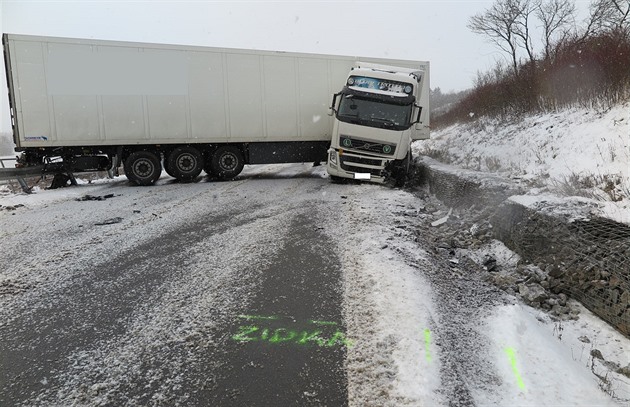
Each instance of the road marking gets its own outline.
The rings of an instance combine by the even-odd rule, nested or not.
[[[430,346],[431,338],[431,331],[427,328],[424,329],[425,347],[425,355],[427,362],[431,362]]]
[[[515,350],[512,348],[505,348],[504,350],[505,352],[508,356],[514,374],[516,378],[517,382],[518,385],[521,390],[525,390],[525,386],[523,381],[518,371],[515,353]]]
[[[243,315],[238,315],[239,318],[250,320],[276,320],[279,318],[276,316],[270,316],[250,315],[245,315],[241,314]]]
[[[337,323],[335,322],[325,321],[313,320],[309,320],[310,323],[320,325],[337,325]]]
[[[248,321],[249,325],[243,325],[238,327],[238,332],[230,337],[234,340],[240,342],[256,342],[260,341],[273,344],[288,343],[300,345],[316,344],[321,347],[332,347],[337,345],[346,346],[349,348],[353,346],[352,341],[346,337],[345,333],[336,328],[337,322],[314,320],[307,320],[311,324],[318,325],[322,328],[314,329],[298,330],[281,327],[261,327],[260,324],[264,325],[265,321],[276,321],[281,319],[277,316],[251,315],[242,314],[237,317]],[[328,332],[327,338],[323,336],[323,330]],[[325,329],[330,326],[332,329]]]

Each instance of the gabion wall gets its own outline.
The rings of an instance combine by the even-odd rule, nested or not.
[[[497,210],[491,218],[496,237],[521,256],[525,261],[536,264],[548,273],[551,291],[555,293],[564,292],[580,302],[587,308],[615,327],[626,336],[630,337],[630,227],[604,218],[593,217],[576,220],[565,216],[539,212],[507,200]]]
[[[432,193],[449,206],[458,207],[474,204],[483,204],[491,209],[491,220],[496,238],[520,255],[525,261],[537,265],[548,273],[550,282],[549,289],[555,293],[564,293],[579,301],[588,309],[609,323],[630,338],[630,226],[618,223],[611,220],[590,215],[588,208],[580,207],[571,208],[563,207],[556,210],[548,204],[544,211],[526,207],[506,198],[519,192],[517,187],[493,186],[489,183],[481,182],[478,174],[471,171],[454,171],[429,159],[424,158],[416,161],[418,173],[428,184]]]

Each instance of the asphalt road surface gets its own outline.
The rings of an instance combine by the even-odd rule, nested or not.
[[[313,175],[306,165],[288,170],[277,167],[225,183],[176,184],[167,179],[150,188],[133,188],[122,180],[89,190],[95,197],[115,195],[106,199],[78,200],[71,195],[38,207],[14,212],[20,220],[11,240],[5,238],[3,264],[29,271],[5,287],[4,301],[13,300],[0,334],[0,406],[21,404],[170,405],[347,405],[347,382],[343,366],[347,340],[341,312],[341,270],[335,246],[322,232],[326,216],[318,209],[327,202],[322,190],[330,187],[328,180]]]
[[[249,167],[234,182],[214,182],[201,178],[196,183],[180,184],[165,176],[153,187],[131,187],[124,177],[18,197],[24,206],[9,205],[15,197],[0,195],[0,406],[405,406],[540,405],[542,401],[574,405],[584,402],[605,405],[620,405],[597,387],[597,379],[583,363],[571,368],[572,345],[562,348],[542,324],[543,316],[525,312],[514,299],[484,281],[479,267],[459,252],[449,251],[450,239],[430,224],[450,212],[429,197],[373,184],[332,184],[322,168],[306,164]],[[517,385],[514,375],[527,385],[527,392]],[[505,355],[506,345],[513,349],[510,362]],[[511,315],[497,322],[495,315]]]

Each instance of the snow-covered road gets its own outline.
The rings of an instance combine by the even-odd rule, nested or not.
[[[61,190],[38,191],[34,196],[0,194],[0,405],[208,405],[421,406],[446,405],[623,405],[622,398],[630,398],[630,386],[616,375],[605,392],[591,370],[590,350],[594,347],[623,366],[630,364],[630,342],[584,310],[579,320],[559,324],[563,333],[558,339],[558,324],[480,279],[471,266],[451,267],[436,251],[431,237],[440,230],[430,224],[448,212],[431,198],[376,185],[330,183],[321,167],[295,165],[249,167],[233,182],[180,184],[163,177],[154,188],[130,187],[123,177]],[[579,337],[589,336],[590,348],[583,347]],[[76,200],[87,195],[106,198],[102,200]]]

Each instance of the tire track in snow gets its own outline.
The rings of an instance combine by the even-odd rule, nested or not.
[[[440,375],[441,387],[439,391],[444,397],[449,406],[475,406],[475,394],[501,387],[502,379],[495,370],[486,344],[489,340],[482,321],[492,312],[492,308],[509,302],[505,293],[494,286],[479,279],[471,265],[467,263],[457,265],[461,270],[455,273],[444,258],[429,250],[434,247],[440,231],[430,226],[428,221],[407,219],[408,229],[414,231],[410,237],[416,241],[415,245],[426,250],[429,267],[421,266],[415,261],[413,252],[407,247],[401,245],[401,251],[411,265],[419,268],[430,283],[434,294],[435,313],[432,315],[430,328],[434,342],[438,349],[437,355],[440,361]]]

